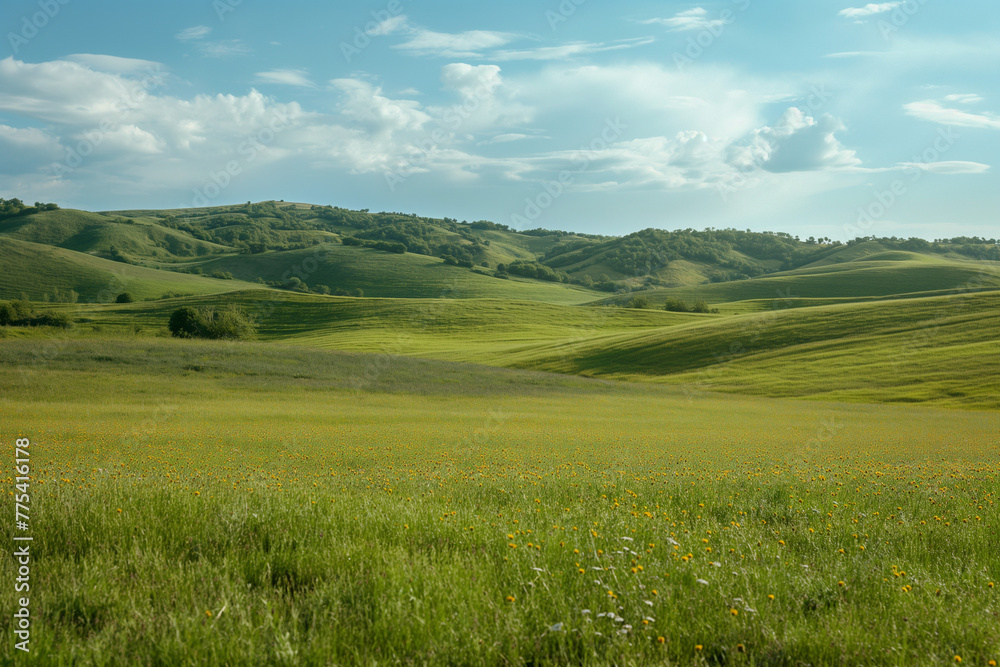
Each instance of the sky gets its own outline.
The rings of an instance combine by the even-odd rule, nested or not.
[[[0,9],[0,195],[90,210],[197,207],[270,199],[508,224],[515,229],[548,228],[619,236],[642,229],[735,228],[846,240],[862,236],[945,238],[963,235],[995,237],[1000,206],[1000,4],[993,0],[914,0],[868,3],[840,0],[721,0],[698,2],[635,0],[508,0],[502,3],[420,0],[279,3],[260,0],[176,0],[166,3],[125,0],[4,0]]]

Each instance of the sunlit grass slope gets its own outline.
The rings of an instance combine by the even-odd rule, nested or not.
[[[104,259],[87,254],[50,246],[0,237],[0,299],[18,298],[23,292],[33,300],[41,301],[44,293],[54,294],[55,288],[65,292],[71,289],[79,293],[81,302],[113,300],[117,294],[128,291],[137,299],[156,299],[167,293],[184,294],[212,294],[261,286],[235,280],[222,280],[136,266]]]
[[[231,272],[235,277],[251,280],[261,277],[266,280],[279,281],[295,276],[312,286],[321,285],[348,290],[361,289],[365,296],[407,298],[505,298],[569,304],[592,301],[602,293],[575,286],[524,279],[513,276],[507,280],[474,272],[466,268],[448,265],[438,258],[415,254],[396,254],[374,249],[327,244],[318,248],[270,253],[224,257],[207,261],[201,265],[206,274],[216,270]]]
[[[1000,353],[995,333],[1000,325],[1000,293],[993,292],[778,310],[736,316],[680,314],[649,310],[575,306],[489,299],[375,299],[308,295],[272,290],[257,290],[141,303],[51,307],[71,310],[80,323],[70,336],[87,337],[122,334],[163,335],[171,312],[182,306],[211,307],[239,306],[259,321],[259,340],[313,347],[482,363],[586,376],[678,384],[688,391],[713,390],[780,397],[823,398],[856,402],[918,402],[965,408],[1000,408]],[[36,332],[9,330],[7,336],[34,336]]]
[[[981,262],[902,252],[893,252],[869,256],[843,263],[830,263],[746,280],[647,291],[642,293],[654,307],[661,307],[669,297],[681,298],[689,302],[704,300],[713,305],[752,300],[766,300],[781,307],[796,307],[809,304],[808,299],[864,300],[872,298],[927,293],[943,293],[973,289],[994,289],[1000,287],[1000,265],[994,262]],[[625,302],[630,296],[612,297],[611,302]]]
[[[999,492],[995,415],[900,406],[849,405],[685,393],[675,388],[617,383],[389,356],[335,353],[276,345],[143,339],[71,341],[6,341],[0,348],[0,438],[31,438],[31,652],[41,664],[167,665],[318,664],[841,665],[987,664],[1000,658],[996,500]],[[18,562],[8,557],[0,562],[3,580],[14,581]],[[17,609],[14,586],[4,586],[0,606]],[[15,664],[13,640],[0,646],[0,662]],[[1,494],[0,510],[14,516],[14,497]],[[13,614],[4,614],[0,630],[12,638]],[[10,545],[14,524],[2,528]]]
[[[108,252],[111,247],[130,257],[164,260],[231,252],[229,248],[193,237],[182,232],[147,221],[118,222],[121,217],[71,209],[60,209],[0,220],[0,234],[11,238],[73,250],[84,253]]]
[[[131,334],[137,326],[147,334],[164,333],[171,313],[181,306],[242,308],[258,321],[260,340],[331,349],[398,354],[452,360],[508,365],[539,346],[623,333],[643,331],[695,321],[703,321],[707,316],[605,307],[588,307],[493,299],[387,299],[320,296],[260,289],[219,295],[180,298],[151,302],[70,308],[80,322],[73,336],[89,336],[96,326],[104,333]]]
[[[987,292],[886,302],[793,309],[719,319],[651,332],[557,345],[520,361],[519,365],[572,374],[675,382],[709,389],[775,396],[790,396],[876,402],[933,402],[945,405],[987,408],[1000,408],[1000,345],[996,333],[1000,327],[1000,292]]]

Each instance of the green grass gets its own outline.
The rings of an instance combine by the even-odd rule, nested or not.
[[[653,331],[558,344],[538,349],[516,364],[543,370],[599,377],[653,380],[716,390],[771,396],[818,398],[866,402],[930,402],[957,407],[1000,408],[1000,357],[996,353],[995,331],[1000,324],[1000,292],[984,292],[941,297],[782,310],[712,320]]]
[[[796,308],[733,316],[666,313],[662,311],[562,305],[487,299],[363,299],[306,295],[274,290],[255,290],[140,303],[49,307],[66,311],[79,320],[74,337],[99,337],[111,334],[166,335],[165,324],[179,306],[214,307],[238,306],[259,320],[259,340],[310,347],[480,363],[602,378],[681,385],[693,390],[872,403],[923,403],[966,409],[1000,408],[1000,372],[993,334],[1000,325],[1000,293],[992,292]],[[10,328],[6,337],[34,337],[41,333]]]
[[[254,281],[258,276],[271,281],[285,280],[295,275],[311,286],[321,285],[348,290],[361,289],[369,297],[419,298],[503,298],[569,304],[581,303],[594,300],[602,293],[580,287],[512,277],[508,281],[477,273],[465,268],[447,265],[438,258],[414,254],[397,254],[366,248],[327,244],[320,248],[218,258],[200,264],[207,274],[215,270],[229,271],[237,278]]]
[[[0,237],[0,260],[3,269],[0,273],[0,299],[18,298],[24,292],[33,300],[41,301],[44,293],[53,294],[56,288],[65,291],[72,289],[79,293],[81,302],[107,302],[126,290],[138,299],[157,299],[167,293],[184,294],[213,294],[261,286],[236,280],[222,280],[130,265],[60,248]]]
[[[162,261],[172,261],[183,258],[230,252],[230,248],[194,238],[185,233],[158,225],[149,220],[131,224],[117,223],[114,216],[71,209],[59,209],[0,221],[0,235],[24,241],[54,246],[83,253],[108,252],[112,246],[132,258],[145,258]]]
[[[5,341],[0,347],[3,440],[31,438],[32,655],[40,664],[163,665],[286,664],[578,664],[887,665],[963,663],[981,665],[1000,658],[999,602],[1000,554],[997,549],[995,415],[924,408],[827,404],[687,393],[677,388],[625,384],[423,360],[288,348],[273,343],[231,344],[148,339],[50,340]],[[11,613],[3,615],[3,662],[14,663]],[[12,585],[0,592],[3,608],[16,609]],[[14,581],[15,560],[2,564],[5,581]],[[12,497],[3,493],[4,512],[13,515]]]
[[[386,353],[450,360],[509,365],[540,346],[568,340],[589,340],[596,336],[642,331],[705,319],[705,316],[603,307],[583,307],[492,299],[383,299],[321,296],[270,290],[249,291],[137,303],[76,306],[50,306],[48,310],[64,310],[79,321],[72,337],[102,336],[115,333],[132,335],[137,327],[142,335],[166,335],[166,325],[172,312],[182,306],[207,307],[239,306],[259,322],[258,339],[326,349]],[[9,337],[36,335],[33,331],[10,329],[4,333]]]
[[[868,300],[873,298],[963,291],[973,287],[977,289],[995,289],[1000,287],[1000,267],[996,264],[905,253],[891,253],[895,258],[887,258],[885,254],[843,263],[828,263],[743,281],[715,283],[642,292],[655,307],[661,307],[669,297],[681,298],[691,303],[702,299],[713,305],[730,304],[736,307],[727,310],[741,310],[739,302],[751,300],[765,300],[782,308],[795,307],[815,299]],[[610,301],[624,303],[630,296],[613,297]]]

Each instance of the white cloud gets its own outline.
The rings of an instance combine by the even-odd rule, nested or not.
[[[479,145],[490,145],[508,143],[519,141],[532,138],[536,138],[529,135],[518,133],[505,133],[493,137],[488,140],[479,142]]]
[[[894,2],[876,3],[870,3],[862,7],[856,8],[847,8],[840,11],[837,15],[851,19],[859,19],[887,12],[903,5],[903,1],[892,1]]]
[[[806,115],[798,108],[791,106],[773,127],[765,126],[754,131],[749,141],[731,147],[730,162],[739,169],[749,171],[760,169],[774,173],[852,168],[860,166],[860,160],[855,156],[855,151],[844,148],[833,134],[844,128],[840,121],[826,114],[818,120]]]
[[[703,67],[682,71],[659,64],[569,67],[554,62],[537,71],[506,73],[494,64],[449,63],[440,69],[441,88],[452,97],[452,104],[422,104],[413,97],[416,91],[388,94],[377,82],[357,77],[330,80],[330,88],[338,93],[338,105],[330,112],[305,112],[295,103],[283,104],[253,89],[245,95],[173,97],[154,85],[143,95],[128,97],[143,73],[98,72],[78,62],[25,63],[8,58],[0,61],[0,112],[16,112],[47,128],[33,131],[0,128],[0,151],[9,145],[13,154],[34,155],[34,167],[57,160],[105,122],[110,124],[82,166],[56,180],[67,187],[96,187],[129,197],[172,189],[190,201],[191,189],[235,159],[247,174],[262,175],[280,161],[310,169],[363,174],[432,174],[438,183],[473,180],[547,182],[564,169],[574,170],[574,189],[593,191],[624,188],[696,190],[729,182],[751,169],[759,180],[796,170],[833,170],[858,164],[856,158],[833,137],[841,125],[828,117],[815,120],[793,109],[774,127],[761,127],[760,117],[775,99],[788,98],[789,82],[761,81],[734,69]],[[258,73],[258,80],[295,86],[310,81],[305,71],[276,69]],[[283,129],[258,150],[247,151],[247,138],[265,131],[279,117]],[[13,142],[36,147],[18,151]]]
[[[369,31],[369,34],[373,36],[380,36],[389,35],[404,30],[408,23],[407,15],[401,14],[384,20],[378,23],[376,27]]]
[[[13,175],[34,172],[62,157],[63,151],[58,138],[39,128],[16,128],[0,123],[0,153],[5,157],[0,162],[0,174]]]
[[[957,102],[963,104],[971,104],[983,101],[982,97],[976,94],[952,94],[945,96],[944,100],[950,102]]]
[[[67,60],[81,64],[92,70],[127,75],[142,72],[159,72],[165,67],[161,63],[147,60],[117,57],[118,56],[90,54],[75,54],[66,57]]]
[[[96,71],[79,63],[63,60],[37,64],[27,63],[8,57],[0,61],[0,109],[14,112],[46,121],[78,126],[96,126],[103,120],[141,102],[146,95],[163,82],[157,77],[134,78],[121,74]]]
[[[890,55],[892,52],[884,51],[852,51],[850,52],[839,52],[827,54],[824,55],[825,58],[845,58],[868,57],[874,57]]]
[[[517,35],[502,32],[477,30],[458,33],[445,33],[412,27],[408,41],[391,47],[405,51],[412,55],[453,58],[465,58],[480,57],[484,51],[503,46],[517,39]]]
[[[648,37],[643,38],[632,38],[610,43],[590,42],[575,42],[561,45],[517,50],[498,50],[491,55],[492,59],[499,61],[524,60],[558,60],[585,55],[633,48],[654,43],[655,39]]]
[[[384,136],[401,131],[414,130],[419,131],[431,120],[430,116],[421,109],[421,105],[416,101],[391,99],[383,95],[381,88],[359,79],[344,78],[331,80],[331,85],[343,93],[344,99],[340,107],[341,116],[364,127],[367,131],[376,136]]]
[[[916,169],[930,173],[949,174],[977,174],[986,172],[991,168],[990,165],[975,162],[965,161],[939,161],[937,162],[910,162],[900,163],[901,167]]]
[[[166,146],[166,142],[159,139],[150,132],[141,128],[134,124],[124,124],[104,133],[101,139],[100,147],[104,152],[116,154],[120,156],[124,154],[139,154],[154,155],[162,153]]]
[[[316,88],[315,84],[307,78],[307,71],[299,69],[274,69],[255,74],[255,83],[286,85],[309,88]]]
[[[450,133],[461,133],[462,137],[472,140],[483,134],[492,134],[500,130],[520,126],[530,121],[533,115],[532,109],[519,101],[517,92],[505,84],[500,67],[493,65],[472,65],[465,63],[453,63],[442,67],[441,80],[443,89],[454,92],[460,97],[460,103],[449,106],[432,106],[427,109]]]
[[[202,39],[211,33],[212,29],[211,27],[203,25],[190,27],[183,30],[175,35],[175,38],[182,41]]]
[[[702,30],[706,29],[713,30],[725,25],[725,21],[721,19],[709,19],[707,9],[698,7],[680,12],[671,18],[656,18],[640,21],[640,23],[662,25],[674,31]]]
[[[495,65],[485,65],[475,66],[463,63],[454,63],[442,67],[441,81],[445,89],[457,91],[462,97],[478,96],[491,96],[502,83],[501,68]]]
[[[964,127],[996,129],[1000,129],[1000,116],[991,113],[977,114],[946,107],[934,100],[925,100],[905,104],[904,109],[908,115],[921,119],[945,125]]]
[[[280,104],[254,90],[243,96],[221,95],[181,99],[160,94],[157,82],[143,86],[141,72],[134,76],[95,71],[76,62],[60,61],[32,64],[8,58],[0,61],[0,113],[12,112],[46,124],[46,130],[1,130],[1,143],[19,146],[20,159],[44,160],[45,182],[34,184],[38,191],[46,191],[46,182],[53,187],[86,189],[96,187],[126,197],[148,190],[182,189],[193,180],[203,180],[209,169],[233,159],[246,160],[239,151],[249,136],[257,136],[278,118],[283,118],[290,144],[296,142],[303,113],[297,104]],[[260,150],[252,166],[264,165],[286,154],[276,141],[266,151]]]
[[[200,42],[198,45],[199,50],[205,57],[221,58],[246,55],[250,53],[251,49],[238,39],[211,42]]]

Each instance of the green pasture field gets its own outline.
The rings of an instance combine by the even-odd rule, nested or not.
[[[968,409],[1000,408],[1000,356],[995,333],[1000,327],[1000,292],[974,291],[941,296],[775,309],[735,315],[671,313],[660,310],[568,305],[494,299],[380,299],[320,296],[260,289],[136,303],[52,305],[49,309],[65,312],[79,321],[71,337],[164,336],[171,311],[183,306],[241,308],[258,320],[260,341],[348,351],[392,354],[623,380],[672,384],[704,391],[873,403],[917,403]],[[36,337],[39,332],[11,329],[0,333],[9,337]]]
[[[705,393],[697,386],[627,383],[435,360],[289,346],[276,339],[252,343],[198,342],[121,334],[116,332],[43,333],[0,340],[0,428],[9,453],[16,438],[30,438],[31,654],[23,662],[50,665],[420,664],[831,665],[994,664],[1000,657],[1000,555],[995,502],[1000,489],[996,413],[918,406],[833,403]],[[3,663],[15,662],[11,614],[3,615]],[[10,473],[3,512],[14,517],[14,477]],[[4,610],[15,609],[17,594],[10,584],[0,594]],[[17,562],[3,559],[4,581],[14,582]],[[666,332],[704,325],[678,323]],[[608,328],[638,325],[623,318]],[[8,546],[15,528],[3,523]]]

